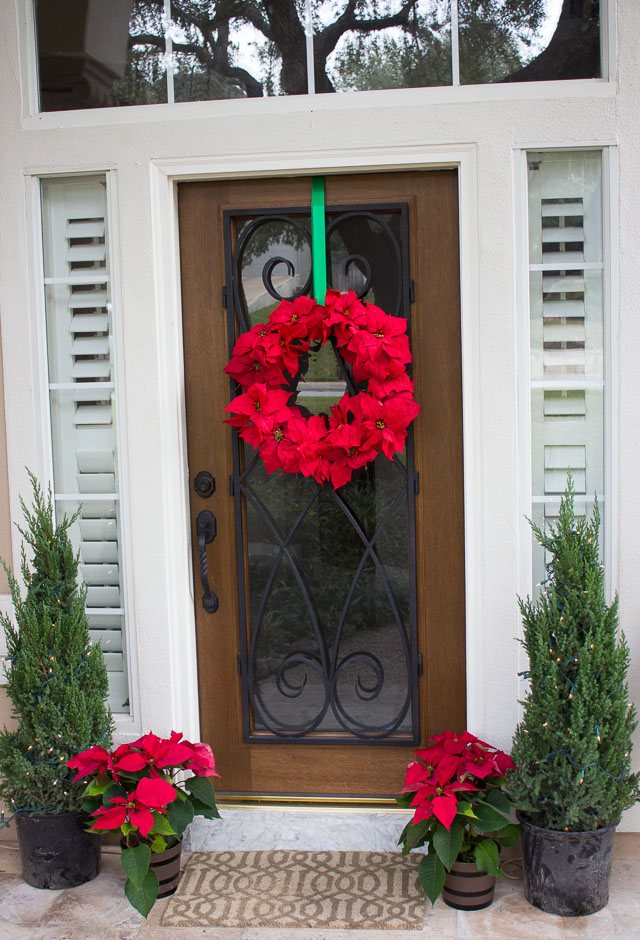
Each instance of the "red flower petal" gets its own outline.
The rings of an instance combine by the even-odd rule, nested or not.
[[[119,829],[125,820],[127,815],[127,809],[123,805],[111,808],[101,807],[91,815],[99,817],[90,829]]]
[[[132,751],[132,752],[122,757],[115,765],[118,770],[128,772],[136,772],[146,767],[149,762],[138,752]]]
[[[148,807],[157,808],[161,808],[173,801],[176,797],[176,790],[165,780],[161,778],[148,778],[144,777],[139,782],[134,793],[131,796],[138,802]]]
[[[141,835],[145,837],[153,827],[154,819],[150,810],[144,806],[136,806],[136,808],[131,811],[129,815],[130,822],[137,828],[139,829]]]

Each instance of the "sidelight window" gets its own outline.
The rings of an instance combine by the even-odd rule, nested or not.
[[[530,347],[532,452],[532,519],[541,526],[555,520],[569,471],[573,477],[577,514],[590,513],[596,494],[603,518],[607,495],[605,485],[605,252],[603,214],[603,185],[602,152],[528,153]],[[545,579],[543,550],[536,547],[534,557],[534,585]]]
[[[35,0],[41,112],[160,103],[469,84],[595,78],[603,77],[601,62],[601,0],[413,0],[277,0],[228,4],[207,0]]]
[[[69,533],[80,558],[79,574],[87,587],[87,613],[93,642],[100,642],[105,655],[110,687],[109,703],[115,714],[129,711],[125,642],[125,607],[117,411],[117,381],[105,175],[88,177],[46,179],[41,182],[44,261],[44,289],[47,339],[48,399],[50,419],[54,501],[58,519],[81,511]]]

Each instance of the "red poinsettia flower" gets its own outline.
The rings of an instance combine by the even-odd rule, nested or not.
[[[290,396],[288,391],[280,389],[270,389],[263,383],[257,383],[250,387],[247,392],[236,397],[230,404],[226,406],[225,410],[234,413],[235,417],[225,420],[226,423],[242,428],[250,419],[257,428],[268,428],[273,421],[286,421],[289,417],[289,411],[285,408]]]
[[[373,443],[370,430],[359,420],[352,423],[342,423],[330,429],[326,439],[324,454],[330,459],[330,479],[335,489],[349,482],[354,471],[377,457],[377,450]]]
[[[267,474],[283,469],[287,459],[287,444],[286,435],[288,427],[288,422],[274,422],[270,429],[262,433],[262,439],[259,444],[260,452]],[[248,439],[245,434],[248,426],[239,432],[242,437]],[[290,417],[295,417],[295,412],[290,408]]]
[[[288,340],[296,339],[302,342],[302,349],[308,342],[322,337],[322,323],[324,315],[323,309],[311,298],[302,296],[296,298],[292,301],[284,300],[279,305],[269,316],[269,322],[272,327],[276,327],[281,335]]]
[[[224,370],[228,375],[239,383],[243,389],[247,390],[253,384],[257,382],[263,383],[272,387],[279,387],[282,383],[283,376],[281,366],[276,362],[269,361],[263,347],[257,347],[252,353],[240,356],[234,354]]]
[[[348,344],[349,351],[355,354],[359,360],[376,360],[382,353],[404,364],[411,361],[409,342],[406,332],[407,323],[403,318],[390,316],[374,304],[369,304],[366,309],[366,318],[362,324],[362,328],[353,333]]]
[[[391,400],[380,401],[367,396],[361,396],[360,407],[362,418],[362,422],[369,434],[370,439],[375,447],[383,452],[389,459],[393,459],[395,452],[403,450],[406,439],[408,426],[420,411],[420,407],[408,396],[396,396]]]
[[[193,756],[186,765],[186,769],[192,770],[195,776],[200,777],[219,776],[215,769],[215,759],[211,748],[208,744],[201,742],[193,744],[184,740],[183,744],[192,750]]]
[[[285,372],[292,376],[297,373],[300,354],[308,348],[309,343],[302,343],[298,340],[293,340],[280,334],[280,332],[272,328],[263,338],[262,343],[265,359],[277,366],[281,374],[281,385]]]
[[[495,755],[494,759],[499,772],[500,776],[504,776],[508,770],[512,770],[515,769],[515,764],[509,755],[502,751],[498,751]]]
[[[477,791],[476,787],[465,781],[457,781],[441,785],[429,782],[423,785],[412,800],[410,805],[415,808],[413,823],[415,824],[433,815],[449,830],[457,811],[457,793]]]
[[[386,376],[381,379],[375,376],[370,377],[367,390],[369,394],[381,400],[385,400],[388,397],[397,393],[408,393],[413,401],[414,384],[407,374],[404,368],[396,375],[390,375]]]
[[[322,451],[322,445],[327,435],[327,426],[323,416],[313,415],[307,420],[295,417],[287,421],[286,434],[282,441],[278,452],[283,462],[283,467],[286,472],[299,472],[306,476],[312,476],[319,482],[323,482],[327,477],[327,464]]]
[[[112,797],[109,801],[111,805],[106,807],[99,807],[92,815],[98,818],[91,828],[95,830],[118,829],[127,821],[139,830],[142,836],[146,837],[153,827],[154,819],[151,810],[162,810],[177,797],[176,789],[165,780],[159,777],[145,778],[140,780],[136,788],[126,797]]]
[[[114,767],[112,758],[110,753],[100,746],[93,746],[67,761],[66,765],[73,769],[77,769],[78,772],[72,782],[94,774],[98,775],[108,771],[112,772],[113,779],[117,782],[118,780],[117,776],[113,771]]]
[[[190,759],[192,753],[190,748],[183,743],[179,743],[180,734],[176,740],[174,731],[170,739],[162,739],[150,732],[131,745],[127,744],[121,745],[114,754],[114,762],[117,770],[127,772],[136,772],[148,767],[163,768],[179,765]]]
[[[338,346],[343,346],[347,344],[357,329],[367,322],[368,310],[353,291],[342,294],[334,290],[329,290],[326,295],[325,306],[328,313],[324,320],[325,336],[331,332],[335,335]]]

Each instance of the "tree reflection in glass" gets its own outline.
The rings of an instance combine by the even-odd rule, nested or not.
[[[264,0],[109,0],[77,0],[38,0],[36,17],[42,111],[181,101],[308,94],[312,85],[316,93],[445,85],[470,83],[552,80],[600,77],[600,0],[310,0]],[[313,76],[308,74],[308,29],[312,32]]]

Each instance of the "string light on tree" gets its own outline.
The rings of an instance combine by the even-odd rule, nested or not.
[[[67,532],[77,517],[66,518],[56,525],[51,494],[47,498],[32,475],[33,506],[30,510],[22,503],[26,524],[21,531],[31,562],[27,563],[27,551],[23,552],[21,571],[27,590],[23,598],[16,579],[6,567],[15,613],[15,626],[6,615],[1,617],[7,641],[6,673],[8,693],[19,721],[18,729],[0,735],[0,796],[15,813],[60,813],[81,808],[80,787],[70,784],[73,776],[65,761],[94,744],[110,744],[112,720],[104,701],[108,692],[107,675],[101,648],[90,646],[89,626],[85,611],[86,588],[78,585],[78,560]]]
[[[523,701],[523,719],[515,733],[512,757],[517,766],[511,780],[511,796],[536,826],[547,829],[585,832],[618,822],[622,812],[640,797],[640,778],[630,768],[631,735],[636,725],[635,709],[629,705],[626,679],[629,663],[629,650],[623,635],[618,634],[618,598],[608,607],[604,596],[604,567],[599,560],[598,537],[600,520],[597,499],[591,519],[574,517],[572,479],[561,502],[557,523],[546,532],[532,524],[535,537],[550,558],[544,583],[548,589],[534,602],[529,598],[519,603],[524,623],[524,644],[530,663],[523,677],[529,680],[528,692]]]

